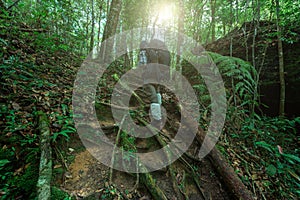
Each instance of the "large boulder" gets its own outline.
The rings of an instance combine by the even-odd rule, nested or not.
[[[239,28],[235,29],[224,37],[216,41],[205,46],[206,50],[215,52],[226,56],[230,56],[230,49],[232,49],[232,56],[240,58],[254,64],[258,72],[260,72],[259,83],[259,87],[261,107],[259,108],[266,114],[272,116],[278,115],[279,109],[279,96],[280,92],[279,71],[278,44],[276,27],[275,23],[263,21],[258,24],[256,33],[254,49],[254,60],[253,57],[253,36],[255,32],[254,25],[252,22],[246,22]],[[300,26],[291,31],[290,28],[283,29],[283,44],[285,73],[286,89],[286,115],[290,117],[299,116],[300,112],[300,41]]]

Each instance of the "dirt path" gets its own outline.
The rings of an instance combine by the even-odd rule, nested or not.
[[[136,186],[137,180],[135,176],[122,172],[114,170],[112,176],[112,183],[109,182],[110,178],[110,168],[104,165],[92,156],[88,150],[84,149],[75,153],[74,161],[69,166],[69,170],[65,175],[61,183],[61,188],[78,199],[141,199],[139,200],[153,199],[150,193],[145,186],[140,181],[137,188]],[[165,168],[151,173],[156,184],[165,194],[168,199],[193,199],[197,200],[216,199],[230,199],[230,197],[213,167],[208,159],[200,161],[189,161],[190,166],[193,168],[195,174],[191,174],[189,169],[180,161],[175,161],[172,165],[175,175],[175,188],[174,181],[170,173],[170,168]],[[98,113],[99,122],[103,129],[106,127],[112,127],[114,123],[108,106],[102,106]],[[160,146],[152,141],[151,149],[145,140],[136,140],[135,145],[142,151],[152,151]],[[170,123],[178,124],[177,120],[178,116],[171,116],[169,117],[177,122],[167,122],[166,127],[162,130],[172,137],[172,131],[176,130],[176,126],[171,126]],[[108,129],[108,137],[113,141],[115,141],[118,129],[112,129]],[[77,149],[81,141],[77,137],[71,144],[71,148]],[[198,144],[193,143],[187,152],[197,152],[197,148]],[[179,188],[181,192],[186,194],[179,197],[175,190]],[[200,188],[198,188],[195,179],[200,182]]]
[[[105,195],[110,186],[109,183],[109,168],[98,161],[86,150],[77,153],[73,162],[69,167],[68,175],[61,187],[70,194],[77,197],[79,199],[91,196],[101,199],[101,196]],[[198,169],[197,170],[201,184],[202,191],[206,198],[205,199],[230,199],[228,194],[221,181],[212,167],[209,161],[205,159],[201,164],[197,165]],[[127,196],[130,199],[152,199],[144,186],[140,184],[137,190],[131,191],[136,182],[136,178],[123,172],[115,171],[114,172],[112,191],[115,187],[124,194],[128,193]],[[169,199],[175,199],[174,190],[172,187],[172,181],[168,172],[169,171],[160,171],[151,173],[157,181],[158,186],[163,189]],[[187,194],[190,199],[204,199],[198,190],[196,186],[193,182],[192,177],[188,177],[185,185]],[[174,163],[177,173],[178,182],[182,177],[182,173],[184,170],[178,163]],[[114,196],[120,196],[117,192]]]

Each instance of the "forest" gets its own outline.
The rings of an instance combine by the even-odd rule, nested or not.
[[[247,200],[300,199],[300,0],[86,0],[0,0],[0,199],[77,200],[109,199],[114,200],[221,200],[238,199]]]

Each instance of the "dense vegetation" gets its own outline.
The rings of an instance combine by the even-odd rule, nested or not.
[[[300,199],[300,139],[299,135],[300,115],[288,118],[284,116],[284,106],[280,108],[280,113],[274,118],[259,112],[260,104],[259,84],[261,63],[257,63],[255,58],[261,55],[255,52],[256,38],[256,31],[259,27],[260,21],[268,21],[278,25],[272,33],[272,40],[264,43],[270,45],[291,44],[299,42],[299,33],[294,32],[300,18],[300,1],[266,0],[238,0],[182,1],[114,0],[110,1],[98,0],[81,1],[65,0],[36,1],[30,0],[0,0],[0,143],[0,199],[36,199],[36,185],[40,155],[38,125],[36,123],[37,111],[42,110],[46,113],[50,121],[51,139],[55,163],[54,176],[62,176],[64,164],[72,161],[72,155],[68,155],[68,148],[72,140],[77,137],[74,125],[71,101],[73,82],[80,64],[93,48],[112,35],[132,28],[148,26],[163,27],[184,33],[204,45],[215,41],[229,34],[236,28],[250,21],[254,24],[252,56],[246,61],[232,56],[232,49],[228,48],[228,56],[223,56],[210,50],[208,53],[216,64],[225,82],[228,108],[225,125],[217,147],[226,158],[246,186],[259,199]],[[195,75],[192,66],[172,55],[172,69],[180,71],[188,77],[199,97],[201,113],[200,126],[205,130],[209,122],[211,101],[206,87],[201,77]],[[137,52],[128,52],[128,54],[112,64],[112,73],[100,82],[100,86],[105,87],[100,97],[108,101],[114,84],[114,77],[120,76],[137,63]],[[54,186],[51,194],[61,195],[60,199],[69,199]],[[115,198],[114,194],[108,191],[106,197]]]

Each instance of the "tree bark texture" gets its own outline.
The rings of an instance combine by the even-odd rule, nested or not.
[[[215,18],[216,4],[216,0],[211,0],[211,20],[212,18],[211,22],[212,30],[211,29],[212,42],[214,42],[216,38],[215,35],[216,37],[215,28],[216,30],[215,26],[216,22],[215,23]]]
[[[38,115],[38,127],[40,134],[40,147],[41,153],[39,171],[39,178],[37,184],[37,191],[38,195],[37,195],[39,200],[46,200],[50,199],[51,195],[51,188],[50,183],[51,185],[52,169],[52,153],[50,143],[50,132],[48,119],[45,113],[41,111],[39,111],[37,115]]]
[[[285,111],[285,85],[284,68],[283,49],[283,47],[281,37],[280,18],[280,7],[279,0],[276,0],[276,16],[277,14],[276,21],[277,30],[278,44],[278,49],[279,65],[279,69],[280,87],[280,94],[279,111],[279,115],[282,116],[284,115]]]
[[[91,4],[92,14],[91,12],[92,16],[92,23],[91,21],[92,25],[91,34],[90,40],[90,44],[89,51],[92,51],[94,47],[94,37],[95,29],[94,31],[95,27],[95,20],[94,5],[94,0],[91,0]]]
[[[104,62],[108,61],[111,57],[114,43],[113,42],[109,42],[105,43],[103,42],[112,36],[116,34],[117,27],[119,22],[119,17],[121,12],[122,6],[122,1],[120,0],[112,0],[109,11],[106,24],[104,28],[104,32],[103,34],[101,47],[100,52],[101,57]]]
[[[222,178],[226,186],[230,192],[234,195],[236,199],[250,200],[254,200],[255,199],[252,193],[249,191],[235,172],[233,168],[228,164],[226,160],[218,150],[217,150],[214,146],[208,155],[211,162],[213,166],[214,166],[218,173]],[[183,114],[185,119],[188,126],[192,127],[196,126],[199,127],[197,133],[196,138],[203,146],[203,142],[205,137],[205,133],[198,125],[194,123],[194,120],[190,119],[188,113],[181,113]],[[214,145],[209,142],[202,148],[207,148],[212,146]]]

